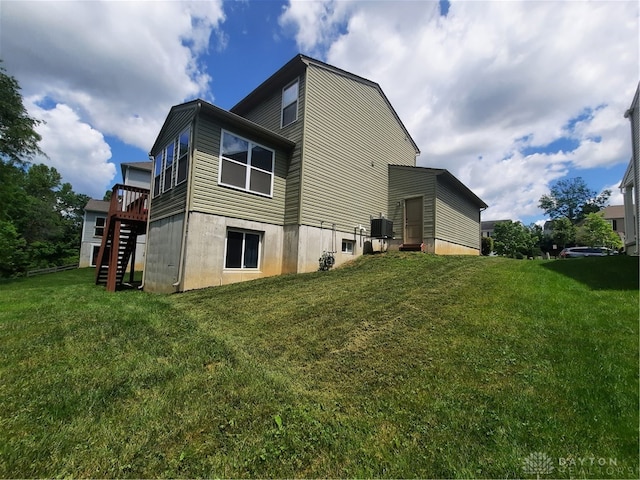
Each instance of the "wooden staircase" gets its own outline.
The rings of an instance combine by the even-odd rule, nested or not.
[[[96,285],[105,284],[108,291],[114,291],[123,284],[127,268],[130,264],[129,274],[130,278],[129,282],[133,284],[137,237],[146,233],[149,201],[149,190],[142,188],[118,184],[113,187],[109,212],[106,221],[105,230],[96,263]]]

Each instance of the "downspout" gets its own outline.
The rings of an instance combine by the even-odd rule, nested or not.
[[[185,213],[185,218],[183,224],[182,242],[179,262],[178,277],[176,282],[171,285],[174,287],[180,288],[183,281],[184,271],[185,266],[186,248],[188,230],[189,216],[189,210],[192,203],[191,198],[193,182],[193,177],[195,168],[195,143],[199,114],[202,107],[201,102],[198,102],[194,116],[193,125],[191,133],[191,145],[189,157],[189,177],[187,185]]]
[[[147,223],[145,231],[145,243],[144,262],[141,285],[137,288],[140,290],[144,290],[145,281],[147,269],[148,252],[149,234],[150,223],[151,215],[151,203],[154,193],[151,188],[154,187],[155,181],[154,177],[155,173],[155,160],[149,151],[148,156],[149,160],[153,162],[151,180],[149,187],[148,209],[147,214]]]

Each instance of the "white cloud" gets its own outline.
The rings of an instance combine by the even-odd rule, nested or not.
[[[35,159],[36,163],[43,163],[53,167],[62,175],[63,181],[71,183],[77,193],[83,193],[100,199],[109,186],[116,173],[115,165],[109,162],[112,155],[110,147],[105,141],[103,135],[82,120],[69,106],[60,104],[54,108],[45,110],[37,106],[38,98],[25,98],[25,105],[34,117],[45,122],[36,127],[36,131],[42,136],[40,147],[47,154],[47,158],[39,157]]]
[[[198,58],[208,50],[212,33],[219,47],[224,47],[226,37],[218,28],[225,19],[221,0],[176,2],[116,1],[10,1],[2,1],[2,15],[0,19],[0,46],[5,69],[19,81],[24,96],[36,97],[58,106],[47,121],[54,122],[64,114],[76,134],[89,133],[116,137],[128,144],[149,151],[170,107],[187,99],[206,95],[210,77]],[[50,157],[55,158],[60,137],[50,138],[63,133],[51,123],[42,133],[42,148]],[[93,136],[88,141],[75,137],[68,140],[102,148]],[[101,181],[105,173],[100,160],[89,164],[99,167],[94,173]],[[29,112],[32,116],[48,115],[32,106]],[[97,158],[103,158],[103,151],[91,152]],[[69,118],[69,111],[76,115],[74,124]],[[63,180],[70,180],[67,172]]]
[[[639,77],[638,2],[486,2],[452,1],[447,17],[439,16],[438,2],[347,2],[337,10],[334,2],[292,2],[281,17],[281,23],[297,26],[298,46],[307,52],[323,51],[325,61],[379,83],[421,149],[418,165],[448,168],[491,206],[484,218],[516,218],[543,214],[536,206],[540,196],[548,191],[549,183],[567,174],[570,168],[587,168],[625,164],[630,156],[629,126],[623,115],[632,98]],[[532,153],[565,136],[578,144],[576,149],[549,153]]]

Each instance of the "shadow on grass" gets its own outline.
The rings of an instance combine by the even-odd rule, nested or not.
[[[620,256],[565,259],[542,263],[542,267],[563,275],[586,285],[593,290],[639,290],[639,257],[620,255]]]

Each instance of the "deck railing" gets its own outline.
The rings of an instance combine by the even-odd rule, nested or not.
[[[119,184],[113,186],[110,206],[109,217],[115,216],[116,218],[123,219],[143,221],[147,221],[147,216],[149,204],[149,189]]]

